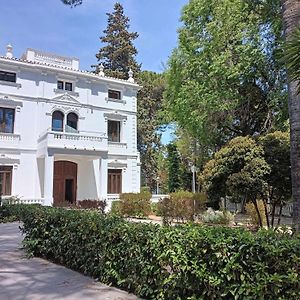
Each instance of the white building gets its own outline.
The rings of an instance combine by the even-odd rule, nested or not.
[[[73,203],[77,200],[92,199],[108,200],[108,204],[122,192],[140,192],[140,169],[139,154],[137,150],[137,121],[136,117],[138,85],[134,83],[133,75],[130,71],[129,81],[106,77],[102,68],[99,75],[79,70],[79,61],[75,58],[65,57],[30,49],[18,60],[12,56],[12,47],[8,44],[6,56],[0,56],[0,192],[4,197],[16,196],[25,202],[35,202],[47,205],[68,201]]]

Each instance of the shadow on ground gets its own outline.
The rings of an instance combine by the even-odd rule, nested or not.
[[[87,299],[116,300],[137,300],[138,298],[120,290],[96,282],[92,279],[81,274],[39,258],[26,259],[24,252],[20,249],[22,240],[22,236],[20,233],[18,223],[10,223],[6,224],[0,224],[0,300],[35,300],[62,299],[83,300]]]

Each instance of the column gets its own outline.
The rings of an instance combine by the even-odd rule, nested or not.
[[[97,199],[102,200],[103,197],[101,193],[102,192],[101,181],[101,166],[100,168],[101,163],[100,158],[99,159],[93,160],[93,170],[95,178],[96,186]]]
[[[53,204],[53,184],[54,164],[54,156],[52,155],[46,155],[44,161],[44,205],[48,206],[52,206]]]
[[[110,209],[111,203],[108,201],[107,196],[107,187],[108,169],[108,162],[107,158],[103,158],[105,157],[101,158],[100,167],[100,192],[101,198],[99,199],[106,200],[107,204],[107,210]]]

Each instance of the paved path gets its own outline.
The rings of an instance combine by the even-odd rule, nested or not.
[[[39,258],[26,259],[23,251],[20,249],[22,238],[18,228],[19,223],[10,223],[8,224],[0,224],[0,300],[47,300],[51,299],[78,300],[92,299],[101,300],[137,300],[138,298],[125,292],[96,282],[90,278],[68,269]]]

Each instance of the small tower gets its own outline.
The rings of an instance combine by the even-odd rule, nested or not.
[[[104,71],[104,67],[102,63],[101,64],[99,67],[99,74],[98,72],[99,76],[104,77],[105,75]]]
[[[128,73],[129,77],[128,80],[129,82],[134,83],[135,81],[133,77],[133,71],[130,69]]]
[[[9,43],[6,47],[7,50],[6,55],[7,58],[13,58],[13,52],[12,54],[13,49],[12,45]]]

